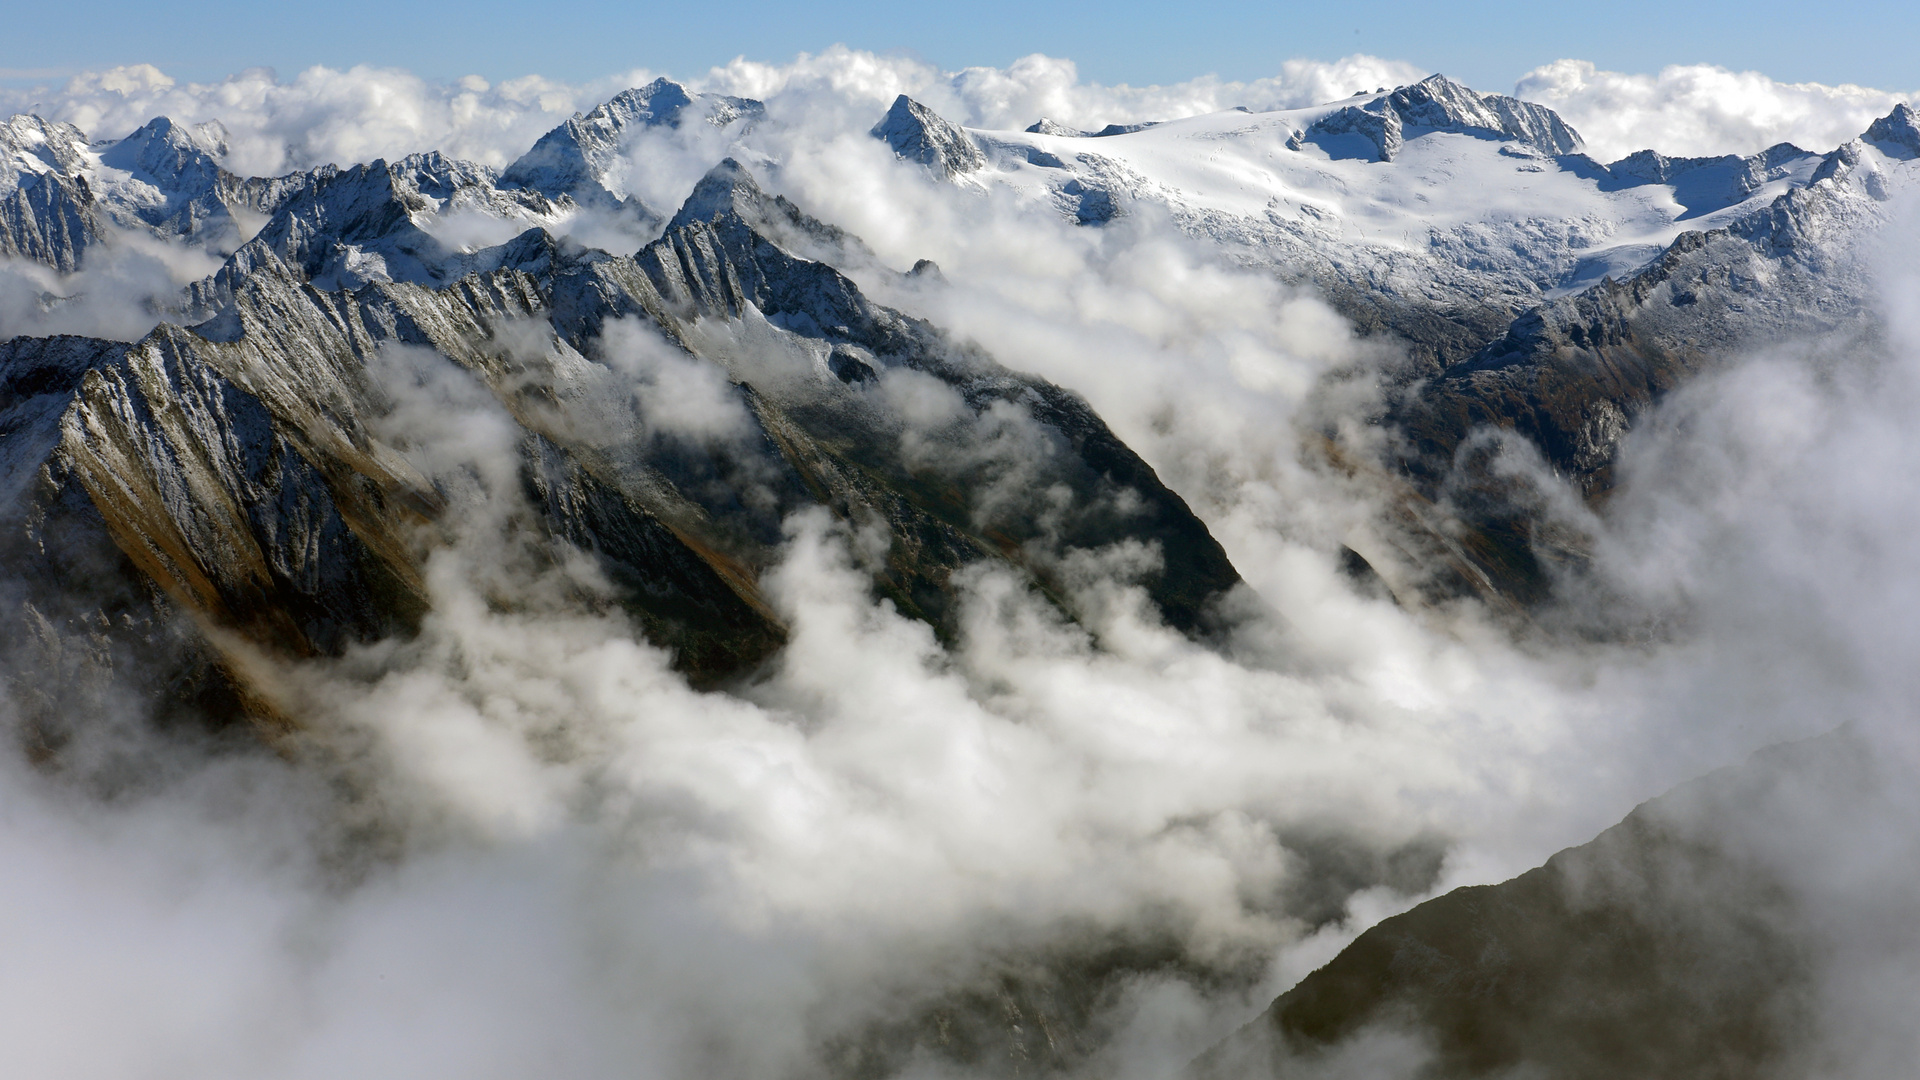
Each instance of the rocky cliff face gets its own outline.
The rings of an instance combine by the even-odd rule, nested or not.
[[[1737,354],[1800,341],[1848,351],[1871,348],[1878,332],[1869,283],[1869,240],[1884,222],[1892,192],[1913,182],[1897,160],[1855,142],[1817,159],[1816,182],[1791,189],[1714,230],[1682,232],[1653,262],[1636,272],[1542,304],[1514,321],[1498,339],[1397,393],[1386,420],[1407,436],[1405,467],[1423,493],[1453,497],[1470,531],[1475,561],[1491,588],[1526,602],[1544,599],[1554,586],[1549,541],[1532,512],[1485,472],[1486,461],[1467,448],[1474,432],[1489,428],[1519,434],[1587,499],[1600,503],[1611,490],[1621,442],[1643,414],[1687,379]],[[1686,164],[1640,155],[1628,160],[1654,174],[1718,172],[1714,185],[1759,186],[1768,169],[1812,155],[1771,151],[1753,158]]]
[[[1398,416],[1445,414],[1439,422],[1413,421],[1423,451],[1450,453],[1475,423],[1495,424],[1546,442],[1547,455],[1591,493],[1604,492],[1613,439],[1652,397],[1696,368],[1705,354],[1722,355],[1783,334],[1866,333],[1864,276],[1857,272],[1859,248],[1877,230],[1887,198],[1911,184],[1911,113],[1901,106],[1854,142],[1823,155],[1783,144],[1747,157],[1682,160],[1646,150],[1606,166],[1584,155],[1579,135],[1548,109],[1434,78],[1317,108],[1270,114],[1215,114],[1155,126],[1099,142],[1056,124],[1037,124],[1022,133],[971,133],[997,166],[987,176],[1046,199],[1076,221],[1097,225],[1134,204],[1156,204],[1191,234],[1242,260],[1311,286],[1368,335],[1391,339],[1409,355],[1399,378],[1430,398]],[[1635,345],[1659,373],[1612,373],[1625,326],[1593,336],[1630,278],[1649,288],[1682,265],[1698,286],[1678,290],[1681,310],[1665,314],[1632,300]],[[1511,383],[1485,376],[1526,350],[1539,357],[1571,349],[1557,384],[1529,407],[1566,414],[1544,425],[1520,418]],[[1401,198],[1416,190],[1425,213],[1405,215]],[[1086,213],[1087,192],[1096,192],[1102,212]],[[1553,345],[1535,329],[1551,323]],[[1707,234],[1706,254],[1690,231]],[[1196,162],[1232,161],[1213,170]]]
[[[1239,575],[1190,509],[1074,393],[1008,369],[928,324],[872,302],[832,262],[873,260],[859,240],[762,189],[744,166],[725,160],[699,183],[656,240],[630,256],[583,248],[545,228],[580,189],[549,194],[435,154],[259,181],[221,173],[209,135],[157,122],[106,153],[133,216],[102,215],[103,229],[165,229],[207,244],[240,207],[269,215],[214,274],[171,302],[172,317],[136,341],[18,337],[0,347],[0,636],[21,738],[35,760],[110,784],[137,781],[141,764],[73,761],[75,719],[125,713],[250,729],[271,741],[300,728],[303,707],[260,679],[260,658],[334,656],[356,644],[408,637],[433,602],[426,568],[474,516],[470,476],[425,471],[403,414],[413,372],[466,380],[509,419],[514,490],[494,493],[510,531],[543,566],[585,558],[606,586],[587,601],[616,603],[700,687],[747,678],[783,646],[788,631],[759,583],[784,552],[786,522],[798,511],[824,512],[860,533],[875,592],[944,635],[956,632],[956,573],[982,561],[1012,568],[1072,617],[1074,560],[1121,551],[1166,622],[1200,637]],[[1172,945],[1122,941],[989,971],[919,1005],[918,1020],[849,1037],[839,1052],[856,1073],[919,1051],[922,1019],[961,1041],[926,1044],[951,1059],[1040,1054],[1031,1023],[1007,1024],[1002,991],[1068,1041],[1054,1065],[1072,1063],[1092,1036],[1075,1033],[1140,964],[1159,964]],[[468,250],[440,240],[435,218],[456,205],[523,228],[508,242]],[[705,387],[700,418],[678,414],[675,380]],[[168,197],[130,200],[133,178]]]
[[[1295,113],[1211,116],[1164,124],[1093,145],[1086,134],[1040,123],[1021,135],[974,133],[1010,186],[1036,192],[1081,224],[1103,224],[1132,204],[1157,203],[1191,234],[1317,291],[1366,335],[1391,340],[1407,361],[1387,374],[1382,422],[1401,443],[1395,464],[1410,486],[1395,513],[1429,599],[1472,594],[1514,612],[1542,603],[1585,561],[1585,538],[1541,516],[1542,492],[1496,469],[1497,434],[1521,439],[1595,507],[1607,498],[1621,442],[1650,407],[1702,370],[1744,351],[1815,340],[1840,349],[1870,347],[1877,334],[1866,265],[1891,201],[1916,183],[1912,113],[1901,105],[1856,140],[1823,155],[1782,144],[1751,156],[1685,160],[1646,150],[1606,166],[1583,155],[1579,136],[1549,110],[1433,77],[1414,85]],[[1432,214],[1401,220],[1398,198],[1412,188]],[[1215,174],[1193,163],[1201,156],[1234,158]],[[1341,198],[1310,199],[1301,192],[1330,189]]]
[[[1134,540],[1161,561],[1148,584],[1170,622],[1199,633],[1211,599],[1237,579],[1202,525],[1071,393],[1013,373],[865,297],[834,265],[874,262],[859,240],[762,191],[735,162],[720,164],[668,220],[618,191],[617,171],[637,132],[696,123],[749,133],[763,107],[657,80],[559,126],[502,173],[432,154],[262,179],[227,173],[223,131],[156,120],[118,142],[89,145],[78,130],[22,116],[3,128],[6,251],[69,272],[127,229],[230,254],[217,274],[156,305],[173,323],[68,379],[81,422],[61,459],[72,478],[97,477],[103,527],[161,594],[222,626],[252,627],[289,650],[323,650],[400,625],[420,600],[410,532],[433,515],[434,492],[370,434],[365,365],[388,346],[420,346],[454,359],[492,386],[528,429],[527,474],[553,535],[611,558],[645,620],[707,679],[742,670],[777,645],[782,631],[752,584],[780,542],[780,516],[821,503],[849,521],[883,522],[893,541],[877,585],[902,608],[944,626],[950,574],[973,559],[1012,560],[1058,597],[1069,553]],[[1894,193],[1911,184],[1913,114],[1898,108],[1856,141],[1823,156],[1781,146],[1747,158],[1675,159],[1646,151],[1605,167],[1578,155],[1579,137],[1549,111],[1436,78],[1301,117],[1230,114],[1205,131],[1210,146],[1285,134],[1292,156],[1346,169],[1327,143],[1373,123],[1380,141],[1362,170],[1422,169],[1430,140],[1451,138],[1526,182],[1551,167],[1589,199],[1671,200],[1683,229],[1645,262],[1622,261],[1633,245],[1581,256],[1581,232],[1432,237],[1431,277],[1418,289],[1334,234],[1243,231],[1215,211],[1182,219],[1180,193],[1125,165],[1128,141],[1179,139],[1184,121],[1095,137],[1041,125],[1021,143],[965,131],[903,95],[872,133],[939,177],[1069,176],[1051,195],[1080,223],[1106,223],[1137,198],[1166,198],[1187,226],[1235,250],[1260,240],[1279,271],[1313,281],[1366,331],[1402,337],[1415,360],[1389,391],[1385,421],[1402,436],[1407,546],[1439,595],[1479,594],[1501,605],[1539,603],[1581,558],[1581,538],[1554,533],[1526,494],[1486,470],[1484,427],[1517,433],[1592,500],[1605,499],[1621,438],[1660,396],[1734,349],[1811,333],[1866,340],[1873,334],[1860,251]],[[586,444],[541,401],[630,392],[612,373],[629,323],[722,374],[751,436],[708,447],[653,429],[632,409],[620,436]],[[631,257],[585,249],[555,235],[571,213],[590,205],[648,219],[661,235]],[[163,433],[182,379],[220,388],[202,426]],[[486,247],[447,241],[437,223],[457,210],[521,235]],[[275,535],[270,503],[290,498],[316,515],[313,535]],[[539,325],[551,357],[505,348],[501,325]],[[931,419],[902,409],[910,386],[932,387],[942,403]],[[247,449],[228,461],[191,448],[223,441]],[[146,487],[107,484],[126,469],[153,474]],[[84,457],[115,444],[117,459]]]
[[[1188,177],[1158,179],[1119,147],[1144,138],[1161,147],[1192,123],[1141,125],[1102,139],[1057,127],[1025,133],[1026,143],[964,130],[903,95],[872,131],[899,154],[945,179],[1044,176],[1048,197],[1079,224],[1102,225],[1142,198],[1165,201],[1183,226],[1232,253],[1313,285],[1365,333],[1396,338],[1409,352],[1384,418],[1406,435],[1403,466],[1418,498],[1462,519],[1468,542],[1452,545],[1470,565],[1444,588],[1530,604],[1550,592],[1554,571],[1538,550],[1579,543],[1542,534],[1527,511],[1460,456],[1477,428],[1492,426],[1524,436],[1589,498],[1605,498],[1620,440],[1647,406],[1720,355],[1786,335],[1872,336],[1856,249],[1882,218],[1881,203],[1910,180],[1912,113],[1896,109],[1855,142],[1823,156],[1783,146],[1747,158],[1673,159],[1647,150],[1605,167],[1579,154],[1579,137],[1549,110],[1435,78],[1296,116],[1233,114],[1204,132],[1210,147],[1283,135],[1292,157],[1341,165],[1343,139],[1372,138],[1361,168],[1425,170],[1436,139],[1466,140],[1440,157],[1448,176],[1475,154],[1499,165],[1490,176],[1499,183],[1558,184],[1540,212],[1428,230],[1424,252],[1343,233],[1306,205],[1296,222],[1271,201],[1260,220],[1189,203]],[[620,191],[619,167],[637,132],[697,122],[747,134],[765,110],[755,101],[700,94],[660,79],[559,126],[502,173],[432,155],[272,179],[243,179],[224,172],[222,132],[155,121],[120,142],[90,148],[79,132],[21,117],[9,126],[7,249],[65,271],[121,228],[137,228],[236,254],[232,264],[190,292],[175,316],[218,338],[227,293],[269,250],[299,278],[327,291],[386,281],[441,286],[502,267],[506,246],[466,249],[443,241],[432,223],[453,210],[553,230],[580,206],[614,212],[651,235],[664,216]],[[859,241],[824,227],[812,236],[788,213],[756,213],[751,227],[810,262],[861,257]],[[1679,230],[1654,245],[1610,242],[1619,230],[1661,225]],[[867,362],[842,351],[830,367],[857,376]],[[1647,222],[1603,220],[1633,207]],[[683,209],[672,229],[706,218]],[[239,220],[267,220],[250,238]]]

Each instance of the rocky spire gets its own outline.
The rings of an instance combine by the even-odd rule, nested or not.
[[[1913,109],[1905,103],[1898,103],[1888,115],[1877,120],[1868,128],[1864,136],[1865,140],[1878,146],[1882,151],[1904,159],[1920,156],[1920,121]]]
[[[898,157],[920,163],[938,178],[947,180],[986,167],[986,158],[970,136],[962,129],[902,93],[895,101],[883,120],[871,130],[870,135],[887,143]]]

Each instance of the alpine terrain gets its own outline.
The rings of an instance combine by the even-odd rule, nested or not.
[[[812,738],[796,671],[828,660],[861,669],[871,626],[908,627],[919,676],[1013,718],[996,747],[1027,746],[1056,706],[1105,715],[1109,657],[1141,657],[1165,680],[1233,667],[1278,702],[1330,661],[1284,642],[1340,637],[1250,581],[1243,530],[1137,427],[1094,409],[1104,387],[1050,382],[938,318],[958,288],[932,260],[896,264],[804,196],[822,182],[792,149],[803,121],[767,103],[656,80],[572,117],[500,168],[428,152],[261,177],[236,174],[225,127],[156,117],[128,134],[19,115],[0,123],[0,454],[0,633],[11,736],[32,770],[113,801],[159,781],[147,756],[99,752],[103,717],[330,776],[348,824],[327,863],[347,889],[441,834],[403,821],[362,741],[338,736],[320,675],[367,687],[442,621],[513,617],[617,620],[660,651],[720,732],[750,705]],[[1447,642],[1497,640],[1518,651],[1658,648],[1688,627],[1594,598],[1626,449],[1668,402],[1748,353],[1792,343],[1834,355],[1872,355],[1890,336],[1874,273],[1903,196],[1920,182],[1920,119],[1903,104],[1840,147],[1773,146],[1747,156],[1591,158],[1579,133],[1551,109],[1434,77],[1301,110],[1220,112],[1082,131],[1040,116],[1025,131],[964,128],[906,94],[861,116],[831,152],[932,205],[1030,215],[1117,250],[1139,229],[1221,268],[1324,303],[1352,348],[1308,385],[1285,444],[1301,468],[1368,494],[1323,552],[1352,596]],[[1275,867],[1226,887],[1252,915],[1216,924],[1156,895],[1044,921],[1011,864],[986,913],[951,916],[981,948],[901,961],[870,999],[824,995],[789,1032],[801,1058],[710,1059],[707,1076],[1084,1075],[1546,1077],[1743,1077],[1817,1072],[1824,918],[1768,823],[1796,820],[1795,799],[1895,788],[1857,731],[1781,746],[1647,803],[1619,824],[1512,880],[1444,892],[1451,839],[1439,826],[1370,827],[1336,809],[1230,825],[1273,846]],[[1121,1037],[1139,988],[1158,978],[1240,1012],[1157,1064]],[[812,535],[832,536],[871,613],[834,630],[845,650],[810,645],[796,554]],[[565,814],[608,795],[594,764],[615,746],[564,709],[517,751],[584,776]],[[1271,981],[1275,948],[1347,926],[1357,903],[1395,910],[1296,981]],[[670,830],[751,816],[739,801],[633,797]],[[1027,698],[1022,670],[1070,654],[1107,674]],[[1229,828],[1170,811],[1145,831],[1160,839]],[[1098,767],[1038,768],[1064,791],[1107,783]],[[794,825],[827,879],[837,839]],[[868,795],[946,781],[875,770]],[[1295,778],[1260,796],[1313,807],[1314,781]],[[1013,641],[1003,668],[967,659],[1000,634]],[[1862,830],[1882,807],[1825,810]],[[474,607],[456,607],[458,575],[477,581]],[[1169,879],[1216,872],[1167,857]],[[658,202],[672,168],[698,179]],[[1141,777],[1183,766],[1146,754]]]

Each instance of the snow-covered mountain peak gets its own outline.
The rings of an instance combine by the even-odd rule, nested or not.
[[[898,157],[919,163],[939,179],[950,179],[984,168],[987,162],[980,149],[966,132],[920,103],[903,94],[898,96],[886,115],[869,133],[888,144]]]
[[[1869,127],[1864,136],[1865,141],[1874,144],[1885,153],[1900,158],[1920,157],[1920,119],[1907,103],[1898,103],[1888,115],[1877,120]]]
[[[1500,94],[1483,94],[1437,73],[1418,83],[1392,92],[1386,99],[1409,128],[1488,135],[1513,139],[1551,156],[1578,153],[1585,145],[1577,133],[1549,108]]]
[[[1580,152],[1584,144],[1576,132],[1550,109],[1499,94],[1483,94],[1436,73],[1419,83],[1367,97],[1364,101],[1340,104],[1311,122],[1293,146],[1312,142],[1336,157],[1358,157],[1390,162],[1407,139],[1434,132],[1457,133],[1517,142],[1551,158]]]
[[[99,147],[99,161],[106,168],[123,171],[136,178],[164,189],[196,181],[211,185],[221,172],[219,161],[227,155],[226,130],[217,121],[191,128],[177,124],[167,117],[159,116],[123,139]]]
[[[677,126],[681,120],[681,114],[694,102],[685,87],[663,77],[645,86],[624,91],[585,115],[584,120],[589,125],[608,128],[616,132],[632,125],[656,125]]]
[[[665,229],[668,234],[697,224],[741,226],[795,256],[814,261],[844,266],[849,260],[864,261],[874,257],[863,242],[838,228],[815,219],[783,196],[771,195],[759,186],[751,172],[736,159],[726,158],[703,177]]]
[[[73,176],[86,165],[86,136],[77,128],[69,124],[48,121],[33,114],[17,114],[0,123],[0,177],[11,177],[23,172],[42,173],[47,171]]]
[[[92,162],[84,133],[70,125],[23,114],[0,122],[0,255],[18,255],[68,274],[79,268],[84,251],[98,240],[101,227],[95,208],[95,195],[86,175]]]
[[[691,115],[718,126],[723,126],[743,118],[756,118],[764,114],[764,105],[757,100],[726,95],[691,92],[683,85],[663,77],[642,87],[626,90],[579,118],[586,128],[616,136],[634,127],[678,127]]]
[[[1629,277],[1649,265],[1684,234],[1773,221],[1776,201],[1871,159],[1875,168],[1817,200],[1815,216],[1862,222],[1899,176],[1880,167],[1886,160],[1909,158],[1900,110],[1875,128],[1883,143],[1860,142],[1824,156],[1783,144],[1747,158],[1670,158],[1648,150],[1607,167],[1578,152],[1579,134],[1549,110],[1494,94],[1480,94],[1438,75],[1413,85],[1307,108],[1252,114],[1228,111],[1175,119],[1134,133],[1101,139],[1044,131],[970,133],[993,164],[967,181],[1007,189],[1084,225],[1099,225],[1145,206],[1246,264],[1272,267],[1291,278],[1311,281],[1361,326],[1403,326],[1403,311],[1445,312],[1417,329],[1436,364],[1462,358],[1485,343],[1489,332],[1543,302]],[[1800,231],[1772,229],[1763,246],[1821,259]],[[1858,232],[1852,224],[1828,229],[1836,238]]]
[[[123,139],[96,145],[103,162],[113,167],[131,169],[139,158],[152,154],[198,155],[217,162],[229,153],[227,129],[218,120],[190,126],[178,124],[169,117],[161,116],[153,119]]]
[[[1675,220],[1690,220],[1739,204],[1780,180],[1800,185],[1810,182],[1824,158],[1786,142],[1747,157],[1731,155],[1707,158],[1671,158],[1652,150],[1641,150],[1606,166],[1601,185],[1605,190],[1620,190],[1645,185],[1660,185],[1671,189],[1673,201],[1684,209]]]
[[[698,182],[683,205],[667,225],[669,231],[683,227],[696,221],[707,221],[723,213],[754,214],[766,197],[748,170],[735,158],[727,158],[716,165]]]
[[[749,124],[764,115],[764,105],[757,100],[717,94],[692,93],[679,84],[661,77],[645,86],[624,91],[584,115],[577,115],[546,134],[501,174],[501,186],[527,188],[556,199],[566,195],[583,204],[619,207],[629,200],[609,182],[633,136],[640,131],[659,128],[676,129],[694,116],[720,128],[738,123]]]

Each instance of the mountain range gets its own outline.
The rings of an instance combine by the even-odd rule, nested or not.
[[[944,638],[956,634],[955,578],[977,563],[1006,568],[1073,620],[1077,559],[1124,552],[1159,620],[1218,649],[1248,589],[1206,523],[1073,389],[1007,368],[973,342],[868,297],[855,276],[882,271],[907,292],[945,288],[938,266],[884,267],[861,240],[780,194],[780,164],[756,146],[765,106],[660,79],[566,121],[501,170],[428,153],[265,178],[229,173],[225,129],[160,119],[110,141],[30,115],[0,123],[0,254],[68,276],[154,242],[218,266],[177,290],[141,298],[153,329],[130,340],[18,334],[0,342],[0,611],[28,755],[55,770],[77,720],[133,687],[159,717],[208,717],[276,742],[300,726],[300,708],[258,677],[258,656],[310,659],[412,631],[433,604],[430,560],[457,545],[460,509],[483,497],[507,505],[543,567],[585,558],[605,585],[593,596],[633,618],[697,687],[724,691],[750,682],[789,634],[763,587],[795,514],[822,513],[866,538],[873,591]],[[967,130],[904,95],[876,118],[870,136],[956,200],[999,191],[1089,230],[1157,215],[1225,260],[1313,292],[1394,355],[1361,422],[1389,436],[1381,460],[1327,465],[1375,470],[1394,494],[1376,546],[1345,552],[1350,570],[1413,609],[1473,596],[1534,627],[1586,550],[1489,459],[1488,429],[1516,436],[1591,507],[1605,508],[1622,440],[1662,397],[1742,349],[1790,338],[1870,344],[1880,332],[1869,275],[1892,202],[1920,176],[1920,123],[1904,104],[1844,146],[1821,152],[1781,144],[1748,157],[1670,158],[1649,150],[1601,164],[1553,111],[1437,77],[1305,110],[1219,113],[1083,132],[1041,118],[1024,132]],[[1437,1054],[1433,1075],[1616,1075],[1621,1061],[1662,1076],[1742,1076],[1790,1053],[1803,941],[1774,911],[1771,878],[1691,835],[1667,808],[1708,798],[1695,787],[1643,808],[1614,830],[1512,882],[1445,895],[1378,926],[1193,1068],[1204,1075],[1291,1075],[1320,1048],[1390,1018]],[[1130,943],[956,989],[911,1018],[847,1037],[846,1074],[887,1076],[922,1054],[1032,1076],[1079,1065],[1096,1005],[1130,974],[1182,962],[1158,947]],[[421,466],[406,404],[450,370],[471,380],[511,424],[510,489]],[[647,205],[629,183],[636,137],[705,124],[729,145],[677,207]],[[1765,801],[1781,768],[1837,769],[1830,740],[1707,783],[1715,799]],[[1689,906],[1673,876],[1739,878],[1726,911]],[[39,316],[91,302],[51,287],[35,300]],[[1724,981],[1674,990],[1693,969],[1724,973]],[[594,246],[607,235],[646,237],[633,251]],[[1356,888],[1408,875],[1380,864]],[[1658,1019],[1666,1042],[1633,1035]]]

